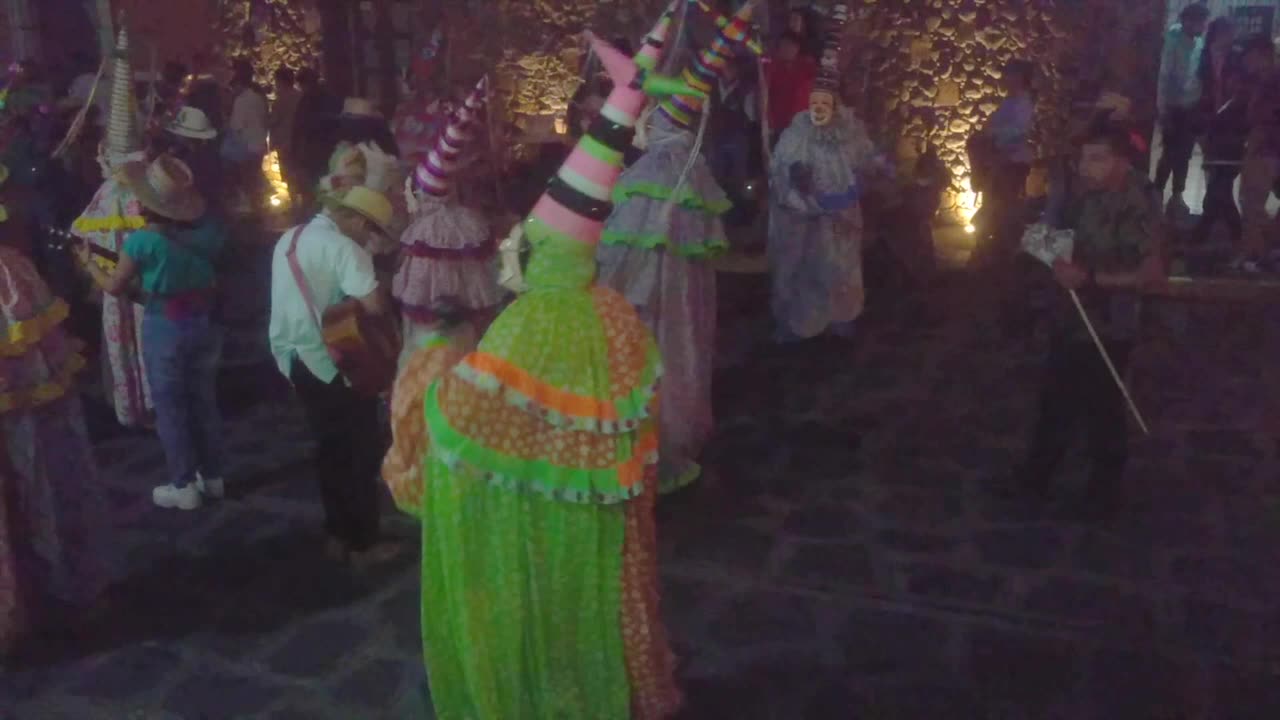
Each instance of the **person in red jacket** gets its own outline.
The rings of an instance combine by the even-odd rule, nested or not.
[[[772,141],[775,145],[782,131],[786,129],[797,114],[808,111],[810,94],[817,71],[817,65],[813,58],[801,53],[805,39],[795,33],[789,32],[781,36],[775,55],[767,60],[765,70],[768,93],[768,118]]]

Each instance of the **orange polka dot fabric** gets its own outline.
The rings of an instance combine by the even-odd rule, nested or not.
[[[451,376],[442,381],[439,391],[440,406],[452,426],[478,444],[502,454],[528,460],[543,460],[551,464],[565,467],[591,469],[605,469],[617,465],[617,437],[551,426],[537,417],[511,405],[500,395],[487,392]]]
[[[660,357],[651,333],[625,299],[612,290],[593,288],[589,290],[552,290],[529,293],[512,303],[490,327],[478,349],[454,373],[488,390],[501,392],[514,404],[554,425],[567,426],[602,434],[631,433],[645,416],[661,372]]]
[[[420,349],[411,356],[397,378],[391,397],[391,417],[393,443],[386,455],[382,467],[382,476],[398,508],[409,514],[420,517],[422,510],[423,475],[422,466],[429,444],[423,412],[423,403],[426,390],[431,384],[444,375],[465,356],[469,348],[452,344],[441,344]]]
[[[652,465],[646,474],[646,492],[628,503],[626,507],[621,603],[622,607],[621,621],[628,677],[631,685],[633,720],[661,720],[674,714],[682,705],[682,697],[675,680],[676,656],[670,647],[667,634],[660,615],[660,596],[658,572],[656,524],[654,517],[654,506],[657,493],[657,467]]]
[[[622,295],[609,288],[599,287],[593,289],[593,299],[602,324],[608,349],[610,397],[622,397],[640,389],[647,363],[646,347],[653,339],[648,329],[639,319],[633,307]]]

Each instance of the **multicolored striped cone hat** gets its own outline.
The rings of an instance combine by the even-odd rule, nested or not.
[[[723,29],[731,22],[730,19],[719,13],[719,11],[707,4],[706,0],[698,0],[696,4],[700,11],[709,16],[715,23],[717,28]],[[746,39],[745,43],[748,49],[757,56],[763,55],[763,46],[759,38],[759,32],[754,32]],[[802,0],[807,7],[810,0]]]
[[[755,1],[748,0],[720,30],[709,46],[700,52],[682,72],[682,79],[690,87],[700,91],[701,96],[673,96],[663,101],[657,110],[679,127],[693,129],[703,108],[703,101],[714,89],[726,66],[733,58],[735,46],[744,43],[751,31],[751,18],[754,12]]]
[[[680,0],[672,0],[655,25],[642,41],[642,46],[634,58],[636,66],[651,73],[655,69],[664,52],[665,44]]]
[[[656,75],[589,32],[588,39],[613,83],[613,87],[597,119],[571,152],[525,221],[526,234],[532,242],[554,236],[570,239],[592,246],[598,243],[604,222],[612,211],[611,196],[613,187],[622,169],[623,154],[631,142],[637,119],[648,97],[694,96],[705,99],[706,95],[680,80]],[[652,48],[646,47],[637,55],[643,55]]]
[[[460,108],[454,113],[445,129],[440,133],[433,148],[416,168],[413,178],[417,189],[426,194],[437,197],[446,197],[450,190],[450,177],[456,168],[459,157],[467,144],[473,140],[476,123],[487,102],[488,75],[482,77]]]
[[[106,150],[119,157],[139,151],[141,147],[134,129],[135,120],[132,93],[133,78],[129,56],[129,40],[127,27],[122,27],[118,36],[114,56]]]

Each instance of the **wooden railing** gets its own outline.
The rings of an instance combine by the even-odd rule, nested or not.
[[[1253,303],[1265,303],[1280,302],[1280,278],[1256,278],[1172,276],[1164,286],[1146,291],[1149,296],[1178,300],[1205,302]]]

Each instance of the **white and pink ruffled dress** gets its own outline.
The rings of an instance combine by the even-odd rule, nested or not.
[[[423,194],[414,216],[401,238],[401,261],[392,283],[392,294],[399,306],[404,320],[404,351],[402,361],[417,348],[419,338],[428,336],[439,320],[432,309],[442,301],[464,308],[477,335],[481,335],[507,298],[507,293],[497,281],[496,242],[488,222],[479,212],[456,202],[452,197],[441,198]]]

